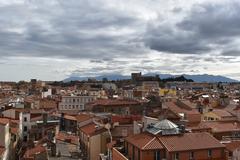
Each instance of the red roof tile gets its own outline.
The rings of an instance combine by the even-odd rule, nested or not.
[[[83,122],[89,120],[93,118],[91,115],[87,114],[78,114],[80,115],[76,115],[75,117],[78,122]]]
[[[92,118],[94,116],[92,116],[88,114],[83,114],[73,115],[69,115],[65,114],[64,117],[65,119],[74,121],[83,122],[88,120]],[[60,118],[60,115],[59,116]]]
[[[160,142],[159,139],[147,133],[140,133],[142,134],[133,135],[126,138],[125,140],[129,143],[142,150],[160,149],[163,149],[163,147]]]
[[[56,139],[62,141],[70,143],[75,144],[77,145],[79,142],[79,137],[74,135],[72,135],[60,132],[56,135]]]
[[[229,122],[213,121],[209,122],[211,121],[206,121],[208,122],[201,122],[198,127],[199,128],[211,128],[212,130],[212,132],[216,133],[225,132],[236,131],[240,131],[240,124],[237,122],[229,121]]]
[[[191,114],[201,114],[195,109],[189,109],[191,108],[187,109],[177,106],[174,102],[167,102],[163,104],[165,105],[163,106],[165,106],[172,111],[176,113],[180,113]]]
[[[105,131],[108,131],[104,128],[102,127],[98,127],[97,129],[97,125],[93,123],[91,123],[89,124],[84,126],[80,128],[80,132],[81,131],[87,135],[92,136],[96,135]]]
[[[222,109],[215,109],[212,111],[211,112],[219,116],[220,117],[233,117],[233,115],[227,111]]]
[[[226,147],[222,144],[210,134],[205,132],[201,132],[203,133],[186,133],[182,135],[169,136],[165,136],[159,137],[159,138],[162,143],[166,148],[169,152],[182,151],[196,150],[203,149],[223,148]]]
[[[140,102],[132,100],[115,99],[114,99],[101,99],[91,102],[91,105],[96,106],[94,105],[107,106],[114,106],[129,105],[136,105],[140,104]]]
[[[36,154],[42,153],[47,151],[46,150],[45,147],[44,147],[40,145],[39,145],[37,146],[36,146],[33,148],[27,150],[24,155],[24,158],[32,157]]]
[[[75,116],[69,115],[64,115],[64,118],[68,120],[76,121],[77,120]]]
[[[240,148],[240,141],[233,141],[229,143],[225,143],[226,149],[231,152],[232,152],[238,148]]]
[[[138,115],[123,116],[117,115],[115,115],[111,117],[111,119],[112,123],[119,122],[121,124],[130,124],[128,123],[132,124],[134,120],[135,121],[138,121],[142,119],[142,116]]]
[[[0,118],[0,124],[5,125],[9,123],[10,123],[10,119],[6,118]]]

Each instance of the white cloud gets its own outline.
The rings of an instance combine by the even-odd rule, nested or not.
[[[240,4],[237,0],[229,1],[211,0],[213,1],[201,0],[130,0],[126,2],[125,0],[66,0],[0,0],[0,72],[2,80],[17,80],[35,78],[50,80],[60,80],[70,75],[90,76],[109,73],[116,73],[129,74],[133,71],[173,73],[204,73],[228,75],[239,79],[236,68],[240,68],[239,61],[239,23],[238,19]],[[219,64],[225,69],[219,70]]]

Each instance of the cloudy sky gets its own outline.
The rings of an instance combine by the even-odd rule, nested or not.
[[[240,80],[240,0],[194,0],[24,0],[0,0],[0,80],[28,80],[31,78],[35,78],[43,80],[61,80],[70,76],[89,76],[111,74],[119,74],[128,75],[132,72],[142,71],[144,73],[153,72],[177,74],[200,74],[204,73],[228,76]]]

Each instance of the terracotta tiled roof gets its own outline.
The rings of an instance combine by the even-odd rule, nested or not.
[[[223,148],[226,147],[222,144],[216,139],[208,133],[204,132],[201,133],[186,133],[182,135],[170,136],[165,136],[159,137],[160,140],[164,146],[169,152],[182,151],[196,150],[203,149]]]
[[[43,120],[43,119],[42,115],[34,115],[36,116],[31,116],[31,117],[30,121],[33,122]]]
[[[72,115],[64,114],[64,117],[65,119],[79,122],[83,122],[88,120],[94,117],[92,116],[94,115],[86,114],[82,114],[84,113],[80,114]],[[54,115],[52,116],[61,117],[61,114],[52,114]]]
[[[2,118],[2,121],[7,121],[7,120],[11,122],[13,124],[17,124],[15,125],[19,124],[19,120],[18,119],[14,119],[7,117],[0,117],[1,120]]]
[[[177,120],[181,118],[176,112],[174,112],[171,110],[167,108],[165,108],[158,111],[153,113],[151,113],[148,115],[151,117],[158,118],[160,116],[164,116],[164,118],[169,119],[173,120],[171,119]]]
[[[64,119],[75,121],[77,120],[75,116],[69,115],[64,115]]]
[[[39,114],[46,113],[44,109],[31,109],[28,111],[32,114]]]
[[[11,119],[11,122],[15,124],[19,124],[19,120]]]
[[[233,117],[233,115],[227,111],[222,109],[215,109],[211,112],[219,116],[220,117]]]
[[[59,132],[56,136],[56,139],[62,141],[70,143],[75,144],[77,145],[79,142],[78,136],[66,134],[66,133]]]
[[[78,122],[82,122],[92,119],[92,116],[88,114],[79,114],[81,115],[76,115],[75,117]]]
[[[192,114],[201,114],[195,109],[185,109],[178,106],[173,102],[167,102],[163,104],[165,105],[163,106],[167,107],[167,108],[175,113],[179,113]]]
[[[87,135],[92,136],[96,135],[103,132],[108,131],[104,128],[102,127],[98,127],[97,129],[97,125],[93,123],[91,123],[89,124],[84,126],[80,128],[80,132],[81,131]]]
[[[145,150],[159,149],[163,149],[163,147],[158,138],[154,137],[151,141],[146,144],[143,148]]]
[[[160,142],[159,139],[147,133],[140,133],[142,134],[133,135],[126,138],[125,140],[129,143],[142,150],[160,149],[163,149],[163,147]]]
[[[114,106],[129,105],[136,105],[140,104],[140,102],[132,100],[115,99],[100,99],[95,101],[94,101],[91,103],[94,107],[95,105],[108,106]]]
[[[181,102],[191,108],[196,108],[196,103],[193,103],[188,100],[182,100]]]
[[[212,132],[216,133],[225,132],[236,131],[240,131],[240,124],[237,122],[232,121],[226,122],[214,121],[212,122],[201,122],[198,127],[199,128],[211,128],[212,130]]]
[[[233,141],[229,143],[225,143],[226,149],[231,152],[232,152],[238,148],[240,148],[240,141]]]
[[[112,123],[119,122],[121,124],[132,124],[134,120],[135,121],[138,121],[142,119],[142,116],[140,115],[132,115],[128,116],[124,115],[126,116],[118,115],[114,115],[111,117],[111,121]]]
[[[0,118],[0,124],[5,125],[9,123],[10,123],[10,119],[6,118]]]
[[[33,148],[27,150],[24,155],[24,158],[32,157],[36,154],[42,153],[47,151],[46,150],[45,147],[44,147],[40,145],[39,145],[37,146],[36,146]]]
[[[8,109],[4,111],[10,111],[21,112],[26,111],[26,109],[16,108],[10,108],[12,109]]]

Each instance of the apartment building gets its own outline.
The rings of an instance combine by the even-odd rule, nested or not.
[[[93,103],[88,103],[86,107],[86,110],[98,113],[99,112],[104,112],[117,114],[122,115],[139,114],[141,114],[143,110],[143,107],[141,107],[141,102],[135,101],[136,100],[118,99],[101,99],[97,100],[92,102]]]
[[[226,155],[224,151],[225,146],[222,144],[210,134],[205,132],[199,133],[187,133],[183,132],[173,123],[167,120],[163,120],[153,125],[149,125],[145,132],[135,135],[130,136],[125,139],[125,154],[128,159],[135,160],[164,160],[162,159],[169,160],[207,160],[211,159],[218,160],[225,160]]]
[[[0,157],[2,160],[6,160],[11,159],[11,151],[12,147],[11,146],[11,139],[10,124],[10,120],[5,118],[0,118],[0,134],[1,132],[0,137],[0,155],[1,153]]]
[[[87,159],[91,160],[95,160],[99,159],[100,152],[106,154],[107,152],[107,145],[109,137],[109,134],[107,130],[103,127],[99,126],[94,123],[91,123],[84,126],[80,127],[79,131],[80,139],[80,147],[84,154]]]
[[[85,104],[91,102],[95,100],[97,98],[94,96],[62,96],[61,101],[60,103],[59,101],[59,111],[81,111],[85,110]]]

